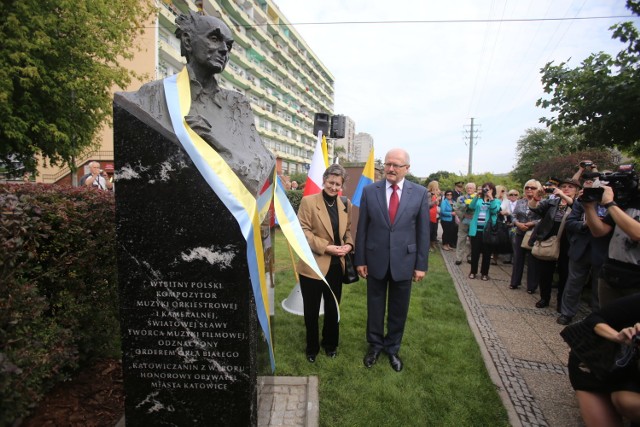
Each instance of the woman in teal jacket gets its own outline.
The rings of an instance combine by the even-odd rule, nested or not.
[[[482,280],[489,281],[488,271],[489,272],[491,258],[494,248],[487,244],[483,244],[483,232],[487,221],[491,221],[492,225],[496,224],[497,219],[501,206],[501,200],[495,197],[496,191],[495,184],[488,182],[482,185],[478,193],[471,201],[469,208],[474,210],[474,215],[470,223],[469,230],[469,235],[471,243],[471,270],[469,276],[470,279],[475,279],[478,271],[478,265],[481,253],[482,255],[482,262],[480,270]]]

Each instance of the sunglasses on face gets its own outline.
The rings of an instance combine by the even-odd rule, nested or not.
[[[508,196],[518,196],[518,194],[513,193],[509,193]]]
[[[526,189],[524,190],[536,190],[537,188],[538,187],[528,186],[523,187]]]

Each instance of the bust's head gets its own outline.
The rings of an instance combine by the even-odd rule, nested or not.
[[[181,55],[185,57],[190,65],[214,73],[219,73],[223,71],[229,59],[229,53],[233,44],[232,33],[222,20],[211,16],[199,14],[192,12],[180,15],[176,19],[177,28],[174,34],[180,39],[181,47]]]

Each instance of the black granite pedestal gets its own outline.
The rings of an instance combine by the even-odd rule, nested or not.
[[[146,123],[116,102],[114,106],[114,144],[116,171],[116,204],[118,255],[126,422],[126,426],[256,426],[257,378],[256,347],[260,339],[246,257],[246,243],[234,218],[207,184],[175,138],[167,132]]]

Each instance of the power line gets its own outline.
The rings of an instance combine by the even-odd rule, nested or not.
[[[590,20],[609,19],[632,18],[639,18],[634,15],[611,15],[608,16],[572,17],[552,18],[518,18],[496,19],[461,19],[439,20],[401,20],[379,21],[341,21],[309,22],[271,23],[268,25],[279,26],[319,25],[346,25],[369,24],[430,24],[453,23],[498,23],[521,22],[561,21]],[[266,24],[241,24],[242,27],[261,27]]]

